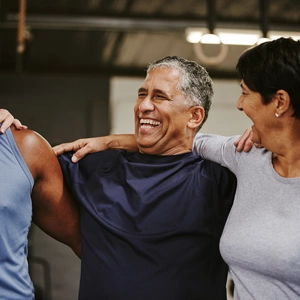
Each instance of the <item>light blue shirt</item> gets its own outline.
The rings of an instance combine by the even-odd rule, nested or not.
[[[34,299],[34,295],[33,286],[29,275],[27,258],[28,250],[28,233],[32,219],[32,208],[31,193],[34,182],[33,178],[16,145],[10,128],[5,133],[0,135],[0,185],[1,189],[0,194],[0,300],[30,300]]]

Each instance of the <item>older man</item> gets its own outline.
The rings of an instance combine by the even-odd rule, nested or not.
[[[167,57],[152,64],[148,67],[146,79],[139,90],[135,107],[135,141],[138,146],[139,152],[128,152],[124,150],[109,150],[88,155],[76,164],[71,162],[72,152],[59,156],[65,178],[81,208],[82,254],[82,268],[79,300],[105,299],[170,299],[174,300],[197,299],[226,299],[226,288],[227,268],[219,253],[219,241],[227,217],[231,207],[236,185],[235,177],[227,170],[216,164],[194,155],[192,151],[194,136],[207,117],[213,95],[212,82],[205,69],[194,62],[177,57]],[[65,144],[56,148],[58,153],[72,148],[75,144]]]

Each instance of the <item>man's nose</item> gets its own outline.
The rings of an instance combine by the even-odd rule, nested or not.
[[[148,94],[148,96],[141,100],[140,104],[139,105],[139,110],[143,112],[151,110],[155,109],[154,108],[154,106],[150,96]]]

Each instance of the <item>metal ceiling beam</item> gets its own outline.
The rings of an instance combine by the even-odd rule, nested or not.
[[[169,21],[158,19],[144,19],[134,18],[112,17],[100,17],[70,16],[42,15],[27,14],[26,19],[27,25],[36,29],[48,29],[55,30],[53,29],[74,30],[119,30],[123,31],[134,30],[164,30],[169,31],[178,30],[182,30],[189,26],[196,27],[206,26],[205,22],[182,20]],[[13,25],[18,19],[18,14],[9,14],[6,19],[6,21],[1,24],[6,26]]]
[[[55,75],[70,74],[74,74],[102,76],[125,76],[140,77],[144,78],[146,74],[145,67],[134,67],[130,66],[124,67],[119,66],[117,67],[107,67],[105,66],[93,68],[87,67],[71,68],[73,67],[57,67],[47,66],[46,73]],[[231,71],[227,71],[212,69],[207,68],[210,76],[214,79],[238,79],[235,69]],[[45,73],[45,66],[29,66],[22,74],[35,74]],[[14,74],[15,71],[11,69],[2,69],[0,74]]]
[[[27,26],[33,29],[66,30],[105,30],[128,31],[183,31],[188,27],[207,27],[207,23],[206,20],[177,20],[169,19],[133,18],[111,17],[64,16],[58,15],[47,15],[27,14],[26,19]],[[229,22],[219,21],[217,27],[222,28],[256,29],[260,30],[260,26],[259,22]],[[0,28],[14,28],[17,24],[18,14],[8,14],[6,17],[4,22],[0,22]],[[269,29],[277,30],[300,31],[300,25],[296,26],[295,24],[291,25],[273,24],[273,22],[271,27],[269,23]]]

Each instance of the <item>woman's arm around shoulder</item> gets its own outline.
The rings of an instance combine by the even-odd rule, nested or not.
[[[194,152],[204,158],[215,162],[223,166],[228,168],[232,171],[234,171],[236,163],[236,157],[235,157],[237,150],[234,144],[238,137],[239,136],[231,136],[229,137],[212,134],[207,134],[199,133],[195,136],[194,143]]]

